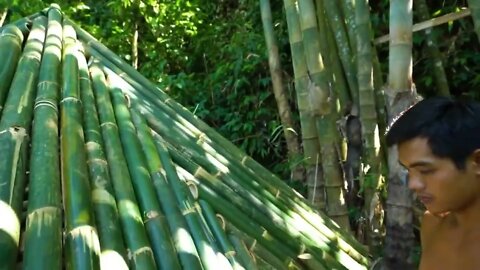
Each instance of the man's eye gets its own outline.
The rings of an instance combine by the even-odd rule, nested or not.
[[[436,170],[432,169],[421,169],[423,170],[419,170],[419,174],[420,173],[424,175],[427,175],[432,173]]]

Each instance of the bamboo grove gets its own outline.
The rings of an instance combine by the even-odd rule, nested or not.
[[[0,269],[324,269],[367,269],[371,263],[370,254],[353,237],[283,182],[171,98],[95,39],[63,15],[58,6],[53,5],[47,9],[1,28],[0,43],[0,154]],[[302,116],[312,121],[311,128],[334,128],[336,108],[326,103],[324,88],[316,90],[314,98],[324,105],[312,118],[307,112]],[[302,66],[297,80],[307,87],[311,78],[326,87],[329,73],[317,63],[310,63],[317,71],[309,76]],[[328,194],[343,195],[338,183],[339,175],[332,172],[332,181],[325,184]],[[322,133],[321,138],[332,146],[339,140],[334,134]],[[323,148],[321,155],[337,158],[337,148]],[[330,198],[328,213],[341,209]],[[321,161],[333,168],[338,161],[332,159]],[[292,40],[292,44],[303,50],[302,40]],[[321,49],[304,46],[307,51]],[[305,28],[304,32],[316,32]]]
[[[309,201],[347,231],[351,231],[369,250],[377,258],[383,258],[382,265],[387,269],[414,269],[414,211],[413,198],[407,187],[407,173],[398,163],[396,148],[386,149],[383,136],[387,125],[404,110],[419,100],[412,79],[412,61],[413,1],[419,20],[424,21],[431,19],[426,0],[389,0],[389,27],[388,82],[384,83],[379,61],[375,47],[370,15],[370,5],[368,0],[353,1],[349,0],[334,1],[324,0],[283,0],[286,17],[293,68],[296,99],[301,128],[299,141],[302,146]],[[427,54],[434,62],[433,75],[438,95],[451,95],[442,62],[442,55],[436,44],[436,38],[429,26],[426,30]],[[279,55],[274,44],[275,37],[272,28],[271,12],[268,0],[261,0],[260,5],[270,64],[278,62]],[[480,1],[467,1],[471,12],[476,32],[480,37],[478,9]],[[274,76],[274,71],[271,67],[273,88],[276,93]],[[290,144],[292,140],[285,130],[286,143]],[[286,128],[291,125],[281,119]],[[280,108],[279,114],[289,109]]]

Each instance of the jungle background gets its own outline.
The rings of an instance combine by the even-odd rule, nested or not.
[[[389,250],[383,248],[388,231],[385,227],[384,217],[388,216],[387,165],[365,165],[368,154],[365,146],[368,139],[362,138],[362,105],[367,100],[358,93],[362,83],[356,79],[358,55],[356,45],[355,11],[348,6],[356,1],[313,1],[319,30],[324,20],[328,34],[310,37],[303,25],[301,36],[315,39],[322,50],[326,69],[332,68],[331,73],[338,76],[327,85],[335,88],[335,101],[331,101],[335,119],[331,120],[338,135],[321,149],[333,146],[333,159],[339,160],[337,167],[342,184],[329,183],[329,173],[320,174],[323,165],[332,161],[308,156],[305,133],[301,125],[304,120],[298,94],[301,76],[294,70],[295,56],[288,8],[297,1],[270,0],[271,20],[266,20],[264,1],[248,0],[168,0],[164,1],[142,0],[80,1],[17,0],[3,2],[0,6],[2,24],[27,16],[57,1],[65,14],[136,68],[145,76],[239,147],[329,214],[342,226],[356,235],[359,240],[372,248],[372,253],[380,256]],[[420,96],[449,95],[479,99],[480,67],[476,64],[480,59],[478,41],[472,17],[469,16],[413,33],[411,47],[413,66],[412,79]],[[377,44],[373,39],[389,33],[391,5],[394,1],[357,1],[369,4],[369,31],[365,35],[372,49],[370,58],[373,64],[372,103],[375,107],[380,140],[388,122],[384,104],[378,104],[388,83],[390,49],[388,42]],[[413,5],[413,24],[466,9],[467,1],[451,0],[438,1],[416,0]],[[283,109],[290,110],[291,123],[284,123],[279,113],[282,109],[274,92],[269,62],[269,49],[265,37],[270,26],[278,49],[278,63],[277,69],[282,78],[280,85],[286,99]],[[411,245],[407,255],[410,264],[415,264],[419,255],[418,225],[421,207],[414,204],[406,207],[413,213]],[[316,76],[308,65],[308,99],[322,103],[322,97],[315,96]],[[284,137],[293,134],[298,146],[294,154]],[[345,32],[349,49],[347,53],[341,43],[340,28]],[[386,149],[381,149],[377,163],[387,164]],[[442,62],[444,75],[438,75],[435,67],[438,61]],[[348,93],[342,98],[341,87],[341,80]],[[336,196],[329,196],[328,188],[336,188]],[[298,21],[303,22],[301,3]],[[320,108],[313,116],[325,115]],[[352,86],[352,77],[360,86]],[[343,215],[343,206],[346,210],[345,218],[337,218]],[[331,14],[337,8],[341,15]],[[305,51],[311,52],[304,40]],[[398,56],[408,61],[410,56]],[[310,61],[307,52],[304,61]],[[354,66],[353,74],[348,70]]]

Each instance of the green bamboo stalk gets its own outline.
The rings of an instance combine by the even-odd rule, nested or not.
[[[48,29],[40,69],[39,80],[34,108],[34,114],[31,156],[30,163],[30,170],[27,225],[25,231],[25,245],[23,264],[23,269],[62,269],[62,202],[61,191],[58,133],[58,108],[61,52],[62,44],[62,15],[60,10],[56,8],[51,8],[48,14]],[[45,248],[47,242],[49,247]]]
[[[317,119],[317,131],[320,143],[320,152],[325,183],[327,214],[343,228],[348,230],[349,224],[346,206],[343,193],[343,178],[340,171],[337,148],[336,146],[339,141],[338,136],[338,132],[335,125],[336,119],[333,101],[334,97],[330,87],[331,74],[324,66],[324,60],[325,56],[321,53],[320,39],[314,5],[312,0],[299,0],[298,3],[301,16],[300,20],[303,36],[303,41],[306,51],[306,55],[315,55],[315,57],[307,57],[307,65],[311,78],[311,84],[309,87],[311,105],[315,112]]]
[[[127,107],[124,95],[118,87],[108,78],[111,86],[110,91],[114,111],[119,130],[122,145],[136,196],[142,215],[142,219],[151,243],[154,256],[158,266],[164,269],[181,269],[180,265],[167,225],[164,214],[157,199],[152,180],[148,171],[144,154],[137,136],[135,128],[131,120],[130,112]]]
[[[258,269],[257,265],[256,265],[254,257],[248,250],[244,242],[236,235],[231,232],[227,231],[227,235],[235,250],[236,254],[237,257],[240,262],[241,266],[242,266],[247,270],[254,270]]]
[[[76,41],[76,35],[72,26],[64,23],[63,27],[64,47],[62,61],[62,87],[60,107],[61,115],[60,143],[61,147],[61,175],[64,194],[65,226],[66,235],[65,244],[66,269],[100,269],[99,260],[100,247],[98,236],[94,224],[94,218],[88,174],[82,123],[82,111],[80,97],[79,77]]]
[[[2,154],[0,161],[0,211],[2,218],[0,221],[0,269],[4,270],[13,269],[15,265],[19,247],[20,229],[20,222],[26,177],[28,137],[24,128],[18,127],[13,127],[0,131],[0,150]]]
[[[471,15],[473,19],[475,30],[476,34],[477,32],[477,37],[479,40],[480,42],[480,1],[478,0],[467,0],[468,6],[471,12]]]
[[[257,264],[259,269],[263,269],[267,268],[274,269],[280,269],[284,270],[291,269],[297,269],[294,264],[286,265],[284,262],[269,251],[255,240],[244,233],[240,231],[231,224],[226,224],[226,230],[233,236],[241,237],[244,243],[248,248],[246,247],[249,253],[253,254],[257,259]],[[265,265],[259,264],[261,259]]]
[[[358,84],[355,76],[356,72],[356,68],[354,63],[354,54],[352,51],[349,41],[344,20],[339,7],[339,1],[323,1],[324,6],[326,15],[327,15],[329,24],[332,29],[338,50],[338,54],[345,74],[346,80],[348,84],[353,101],[353,103],[358,105]]]
[[[98,111],[109,168],[119,212],[122,229],[126,245],[129,250],[130,267],[137,269],[155,269],[155,263],[153,255],[142,220],[142,216],[138,208],[127,165],[121,144],[115,117],[103,71],[97,65],[93,65],[90,69],[96,103]]]
[[[0,131],[12,126],[19,126],[25,128],[29,134],[30,126],[33,113],[33,106],[37,83],[43,45],[45,38],[45,30],[47,22],[46,18],[42,16],[36,19],[32,27],[32,31],[28,37],[23,53],[18,63],[13,80],[11,84],[9,93],[5,102],[0,123]],[[17,113],[18,110],[22,113]]]
[[[14,75],[15,69],[17,65],[21,52],[23,40],[23,35],[20,30],[16,26],[12,25],[8,25],[2,30],[0,37],[0,81],[2,81],[2,84],[0,84],[0,115],[1,115],[6,96]]]
[[[233,247],[224,230],[219,223],[214,211],[210,205],[204,200],[199,200],[199,202],[203,216],[204,216],[211,230],[220,246],[223,253],[233,267],[233,269],[243,269],[237,260],[235,251]]]
[[[169,183],[174,191],[180,210],[185,217],[203,265],[207,269],[214,269],[218,266],[217,257],[202,226],[199,212],[191,193],[185,183],[180,180],[178,176],[168,151],[161,138],[158,138],[159,134],[156,134],[155,143]]]
[[[427,52],[430,57],[433,64],[432,69],[435,80],[436,89],[438,94],[444,96],[450,96],[450,91],[449,89],[447,77],[444,69],[442,55],[437,45],[437,40],[433,34],[434,29],[429,28],[425,30],[426,38],[426,48]],[[427,4],[425,0],[418,0],[414,2],[414,6],[417,11],[418,17],[421,21],[426,21],[431,19]]]
[[[371,39],[370,16],[368,0],[359,0],[356,4],[357,46],[358,63],[357,61],[358,74],[357,74],[359,89],[360,118],[362,126],[363,150],[363,168],[370,168],[363,175],[364,180],[363,184],[364,196],[364,216],[367,221],[367,230],[366,232],[368,244],[372,253],[379,254],[382,243],[382,236],[384,229],[382,224],[384,224],[383,216],[377,208],[383,209],[380,200],[381,195],[380,191],[383,177],[381,169],[382,165],[382,156],[376,110],[373,77],[373,61]]]
[[[297,135],[294,129],[294,125],[287,95],[283,85],[282,72],[279,58],[278,47],[273,27],[271,9],[269,0],[260,0],[260,7],[265,39],[268,52],[269,64],[273,90],[276,101],[278,112],[281,122],[283,128],[283,132],[286,142],[288,153],[287,153],[290,165],[294,164],[299,159],[300,149],[297,139]],[[303,168],[298,165],[291,167],[293,181],[303,181]]]
[[[25,188],[28,139],[29,130],[33,112],[33,105],[41,57],[41,53],[45,37],[46,17],[40,17],[35,20],[23,53],[19,61],[8,95],[0,122],[1,146],[3,148],[1,152],[4,157],[0,159],[2,163],[0,167],[0,201],[5,217],[1,219],[0,228],[2,228],[0,236],[0,245],[2,249],[0,257],[0,269],[10,269],[14,267],[17,253],[19,247],[20,221]]]
[[[21,18],[16,21],[8,23],[8,24],[1,27],[0,28],[0,32],[2,32],[6,27],[15,26],[22,32],[24,36],[28,35],[28,34],[31,30],[31,29],[34,19],[41,16],[47,16],[49,9],[50,8],[46,8],[41,11],[32,14],[26,17]]]
[[[319,32],[322,37],[322,40],[326,40],[326,42],[321,42],[323,54],[328,56],[328,64],[331,68],[331,71],[334,75],[332,79],[335,92],[340,104],[340,114],[343,115],[351,113],[352,107],[352,102],[350,92],[345,77],[339,56],[337,45],[334,38],[333,31],[326,17],[323,0],[316,0],[317,19],[318,23]]]
[[[385,242],[385,264],[388,269],[413,269],[411,254],[414,245],[413,224],[413,216],[412,205],[413,199],[410,191],[407,186],[407,174],[398,162],[398,152],[396,147],[390,147],[388,150],[388,161],[389,173],[387,189],[388,196],[387,200],[386,223],[387,232]],[[412,1],[392,0],[390,4],[390,32],[389,69],[388,86],[386,90],[388,115],[389,115],[389,122],[395,118],[403,111],[414,104],[416,98],[412,83]]]
[[[308,191],[308,200],[311,201],[317,210],[325,210],[324,185],[321,166],[319,163],[320,157],[319,143],[315,123],[314,115],[309,104],[308,83],[309,80],[303,43],[297,7],[294,0],[284,0],[291,50],[294,73],[295,81],[295,86],[297,101],[300,118],[302,140],[306,171],[306,179]]]
[[[355,8],[356,3],[355,0],[344,0],[340,1],[340,7],[342,11],[343,16],[345,20],[345,24],[348,36],[349,43],[353,53],[354,53],[354,58],[355,56],[355,48],[357,48],[356,39],[356,33],[357,27],[356,23]],[[354,63],[358,60],[355,58],[351,61]]]
[[[185,219],[180,211],[173,193],[174,192],[164,176],[165,172],[156,149],[151,132],[145,120],[141,114],[132,108],[131,111],[132,119],[137,131],[138,137],[140,141],[147,160],[149,172],[150,172],[156,193],[166,217],[180,261],[183,269],[202,269],[198,253],[194,242]]]
[[[128,269],[127,257],[127,253],[123,239],[116,200],[112,185],[112,181],[110,177],[108,163],[105,156],[104,147],[97,111],[88,68],[85,56],[79,53],[78,61],[79,63],[79,74],[81,99],[84,106],[83,115],[85,143],[87,154],[87,162],[89,170],[92,201],[93,203],[96,225],[98,231],[101,249],[100,262],[102,268],[109,267],[113,267],[116,269]]]

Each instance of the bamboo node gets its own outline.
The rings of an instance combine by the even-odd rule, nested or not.
[[[258,240],[254,239],[251,246],[250,247],[249,249],[248,247],[249,252],[253,254],[257,243],[257,241]]]
[[[244,156],[241,161],[241,164],[244,165],[245,165],[246,162],[248,158],[248,156]]]
[[[80,99],[75,97],[67,97],[63,98],[60,102],[60,104],[63,104],[64,102],[73,101],[75,103],[80,103],[80,104],[82,103]]]
[[[113,122],[105,122],[100,125],[102,127],[111,126],[117,129],[117,125]]]
[[[207,135],[204,133],[202,133],[198,135],[198,137],[197,144],[201,144],[200,145],[204,143],[205,143],[205,142],[207,139]]]
[[[153,252],[151,248],[147,246],[137,249],[134,253],[133,251],[132,257],[134,261],[137,256],[141,255],[141,253],[150,253],[151,256],[153,256]]]
[[[44,106],[52,108],[56,113],[58,113],[58,109],[57,104],[51,101],[45,100],[40,100],[42,101],[37,101],[34,106],[34,110],[35,110],[40,107]]]
[[[190,207],[182,211],[182,215],[185,216],[190,215],[188,214],[196,213],[196,209],[194,207]]]
[[[226,257],[229,256],[233,257],[236,256],[236,251],[232,250],[225,252],[224,254]]]
[[[154,210],[148,212],[144,215],[148,218],[144,221],[144,224],[148,223],[150,221],[157,218],[157,217],[161,217],[160,213]]]

